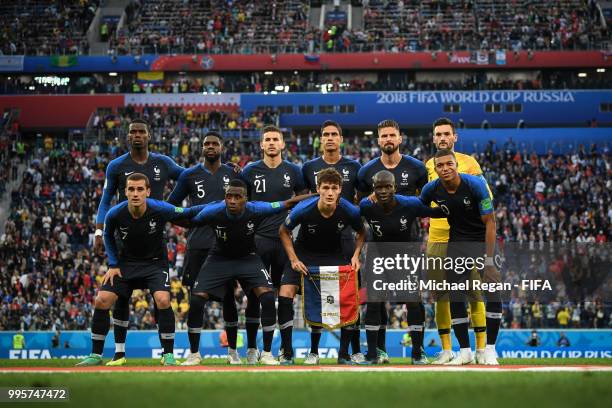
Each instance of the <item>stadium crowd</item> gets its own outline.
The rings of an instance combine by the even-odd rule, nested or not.
[[[397,52],[427,50],[567,50],[600,49],[609,37],[602,11],[595,0],[549,0],[537,2],[460,1],[362,0],[363,23],[354,29],[348,29],[348,16],[331,9],[335,17],[328,15],[323,29],[309,23],[310,9],[309,2],[289,0],[283,2],[256,0],[202,0],[186,2],[182,0],[133,0],[128,3],[125,10],[126,19],[122,24],[105,26],[102,21],[99,28],[101,40],[108,41],[109,55],[193,53],[220,54],[347,52],[369,52],[376,51]],[[99,4],[98,0],[73,0],[59,2],[6,0],[0,6],[2,54],[45,55],[88,54],[89,46],[85,33],[89,29]]]
[[[83,329],[89,327],[92,300],[106,270],[105,259],[92,253],[94,219],[101,194],[105,168],[109,161],[123,152],[122,139],[111,138],[88,146],[54,139],[48,136],[25,149],[15,143],[6,145],[10,157],[20,157],[27,165],[20,185],[11,192],[10,214],[0,241],[0,329],[52,330]],[[569,155],[539,155],[519,149],[509,140],[502,147],[492,143],[476,156],[495,195],[498,232],[500,243],[523,243],[534,245],[544,242],[609,242],[612,238],[612,209],[609,153],[581,146]],[[573,302],[561,294],[545,304],[534,303],[520,292],[513,292],[511,301],[505,305],[503,326],[508,328],[531,327],[609,327],[612,323],[609,306],[598,299],[587,296],[580,302]],[[182,166],[190,166],[198,160],[201,146],[198,136],[205,128],[219,122],[208,122],[164,138],[162,134],[182,121],[188,122],[183,111],[164,116],[152,109],[144,112],[124,112],[114,125],[122,134],[130,117],[144,115],[153,125],[150,150],[172,155]],[[296,163],[302,163],[318,154],[321,145],[317,133],[305,133],[286,136],[286,159]],[[364,163],[380,153],[375,138],[368,136],[347,136],[342,146],[344,155]],[[177,227],[167,227],[167,237],[171,276],[178,276],[183,265],[186,241],[184,229]],[[259,145],[249,140],[230,139],[223,159],[244,165],[260,157]],[[154,326],[152,303],[144,293],[136,293],[132,299],[130,328],[150,328]],[[188,306],[185,290],[176,277],[171,285],[173,307],[179,328],[184,328]],[[409,139],[403,151],[423,161],[431,157],[432,145],[428,142]],[[222,328],[221,307],[211,302],[206,311],[205,328]],[[391,306],[390,326],[396,328],[406,327],[406,316],[401,305]],[[580,270],[571,261],[554,265],[575,277]],[[246,305],[246,296],[237,290],[236,297],[242,324]],[[427,324],[433,328],[433,305],[430,300],[426,305]],[[426,232],[427,220],[422,220],[421,230]],[[509,272],[510,278],[524,278],[515,274]]]
[[[85,81],[80,77],[72,77],[66,85],[40,84],[35,77],[21,76],[4,77],[0,86],[0,93],[9,94],[79,94],[125,93],[193,93],[244,92],[252,93],[273,92],[320,92],[324,87],[326,92],[397,91],[487,90],[529,90],[552,89],[607,89],[612,87],[612,81],[609,73],[594,73],[586,77],[579,77],[577,71],[559,72],[534,72],[529,78],[517,79],[494,77],[488,76],[484,73],[463,73],[460,79],[450,79],[443,76],[438,79],[419,79],[410,74],[400,75],[388,73],[378,73],[374,79],[371,75],[320,73],[316,72],[291,74],[280,72],[270,75],[259,72],[253,73],[249,76],[221,74],[206,81],[204,77],[180,76],[169,77],[159,82],[141,82],[131,75],[126,75],[117,80],[105,80],[98,76],[89,78]]]
[[[99,0],[65,0],[61,1],[5,0],[0,5],[0,50],[2,54],[13,55],[87,55],[89,48],[86,34],[99,6]]]

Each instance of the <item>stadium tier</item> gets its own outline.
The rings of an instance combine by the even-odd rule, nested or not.
[[[468,1],[368,1],[306,2],[294,0],[278,1],[241,1],[202,0],[185,2],[181,0],[109,1],[67,1],[29,0],[25,2],[7,0],[1,5],[3,28],[3,53],[13,55],[98,55],[102,54],[125,55],[193,53],[218,54],[348,52],[444,50],[477,50],[496,49],[519,50],[578,50],[606,48],[609,41],[607,16],[609,7],[606,2],[572,0],[531,2],[527,1],[503,2],[490,0]]]

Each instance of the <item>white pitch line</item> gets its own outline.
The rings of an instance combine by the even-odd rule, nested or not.
[[[76,373],[80,374],[121,373],[199,373],[203,374],[212,373],[300,373],[323,372],[402,372],[406,373],[413,372],[486,372],[490,373],[497,372],[612,372],[612,366],[533,366],[512,368],[512,366],[488,367],[467,367],[463,366],[451,367],[418,366],[410,367],[338,367],[333,366],[329,367],[287,368],[278,369],[272,368],[247,368],[236,370],[231,370],[219,368],[213,368],[182,370],[170,370],[159,368],[134,367],[127,370],[113,370],[105,369],[101,370],[89,369],[84,370],[76,369],[56,370],[47,368],[35,369],[0,369],[0,374],[18,374],[28,373],[43,374]]]

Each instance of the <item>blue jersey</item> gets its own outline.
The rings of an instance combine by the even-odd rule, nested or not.
[[[143,173],[149,178],[151,193],[150,197],[157,200],[163,200],[164,189],[169,179],[175,180],[178,179],[184,168],[176,164],[170,157],[155,153],[149,153],[147,160],[144,164],[140,164],[134,161],[129,152],[109,162],[107,167],[103,193],[99,205],[96,220],[96,224],[102,224],[111,205],[112,200],[118,192],[119,193],[117,203],[126,200],[125,192],[127,177],[134,173]]]
[[[307,187],[312,193],[316,192],[317,182],[317,174],[322,170],[329,168],[335,168],[341,175],[343,180],[342,185],[342,191],[341,196],[351,202],[353,202],[357,188],[357,175],[362,166],[356,161],[342,157],[336,164],[329,164],[324,161],[322,157],[318,157],[303,164],[302,171],[303,177]]]
[[[124,262],[140,262],[165,261],[164,228],[166,222],[191,218],[200,212],[205,206],[196,206],[189,208],[176,207],[165,202],[147,198],[147,208],[144,214],[136,220],[129,211],[127,201],[117,204],[108,211],[104,225],[104,242],[109,261],[109,266],[115,267]],[[116,240],[121,240],[121,251],[118,248]]]
[[[246,166],[243,170],[240,176],[245,182],[248,187],[249,200],[254,201],[272,202],[288,200],[296,194],[306,189],[300,168],[296,165],[285,160],[277,168],[269,168],[262,159]],[[278,230],[287,215],[287,210],[273,214],[263,219],[257,234],[269,238],[278,239]]]
[[[433,201],[442,209],[447,218],[450,228],[449,242],[485,242],[486,227],[480,216],[493,213],[493,204],[486,183],[482,177],[459,173],[461,181],[456,192],[452,194],[448,193],[439,178],[430,182],[423,188],[420,198],[425,205],[430,205]]]
[[[168,199],[168,202],[175,205],[180,205],[186,197],[189,197],[190,205],[197,205],[206,204],[224,199],[225,191],[229,184],[230,180],[239,176],[232,167],[225,165],[220,166],[215,173],[211,173],[203,164],[200,163],[185,170],[179,177],[175,187]],[[188,236],[188,249],[209,249],[214,245],[215,239],[215,233],[208,225],[190,229]]]
[[[443,212],[439,207],[433,208],[426,205],[417,197],[408,197],[396,194],[395,197],[396,204],[390,213],[386,213],[381,205],[373,203],[370,199],[364,198],[360,203],[360,210],[361,214],[366,220],[371,227],[372,235],[373,242],[409,242],[414,240],[412,224],[417,217],[445,217]]]
[[[314,196],[301,202],[290,212],[285,221],[285,227],[292,230],[299,225],[301,225],[296,241],[296,247],[301,247],[311,252],[320,253],[336,253],[341,252],[341,236],[344,229],[350,226],[356,231],[360,232],[364,228],[358,208],[345,199],[341,198],[332,216],[328,218],[322,216],[317,205],[320,196]]]
[[[210,254],[220,255],[228,257],[240,257],[255,253],[256,249],[254,236],[263,223],[263,220],[271,215],[283,212],[286,210],[285,206],[283,202],[247,202],[244,212],[240,215],[231,215],[227,210],[225,201],[210,204],[192,219],[192,224],[199,226],[204,225],[208,225],[214,230],[216,237],[215,246],[211,249]]]
[[[396,183],[396,193],[405,196],[414,196],[426,184],[428,179],[426,167],[422,162],[408,155],[402,155],[402,158],[396,167],[390,169],[385,167],[382,162],[380,157],[372,160],[365,164],[360,170],[358,174],[358,190],[367,195],[373,191],[373,178],[376,173],[383,170],[387,170],[394,174]]]

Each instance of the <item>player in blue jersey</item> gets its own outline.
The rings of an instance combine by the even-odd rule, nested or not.
[[[296,165],[283,159],[282,155],[285,145],[281,130],[275,126],[268,125],[263,127],[260,143],[263,159],[247,165],[241,174],[241,178],[247,185],[249,193],[249,200],[270,202],[287,200],[293,196],[307,192],[300,168]],[[257,252],[265,266],[272,276],[272,281],[275,288],[279,288],[283,270],[288,260],[284,249],[278,236],[278,229],[286,217],[287,210],[267,216],[263,219],[255,237]],[[256,339],[257,333],[260,323],[260,308],[256,297],[251,294],[246,308],[247,354],[247,364],[256,364],[258,353]],[[236,332],[228,332],[228,343],[235,342]],[[233,306],[235,311],[235,303],[232,297],[232,304],[228,305],[224,301],[224,315],[229,306]],[[237,311],[235,315],[237,321]]]
[[[169,221],[188,220],[203,210],[204,206],[195,206],[187,209],[149,198],[151,191],[148,177],[141,173],[133,173],[127,177],[125,192],[127,200],[111,208],[106,215],[104,226],[104,239],[109,268],[104,277],[103,284],[96,296],[92,321],[92,354],[80,362],[77,366],[101,365],[104,341],[110,327],[109,310],[119,297],[128,297],[134,288],[146,288],[151,291],[158,309],[158,325],[160,340],[163,348],[162,365],[176,365],[173,353],[175,326],[174,313],[170,305],[170,282],[164,242],[164,225]]]
[[[185,170],[179,178],[174,189],[168,198],[168,202],[175,205],[180,205],[188,196],[190,205],[207,204],[214,201],[220,201],[224,199],[226,189],[229,185],[231,179],[239,176],[234,167],[221,163],[221,155],[224,149],[222,136],[218,132],[210,131],[204,136],[202,153],[203,161]],[[209,226],[205,225],[200,227],[189,230],[186,255],[182,281],[184,286],[191,288],[215,241],[215,233]],[[201,361],[201,356],[199,350],[201,333],[203,322],[204,305],[199,297],[191,298],[188,314],[188,335],[191,353],[182,365],[198,365]],[[236,325],[231,327],[226,327],[226,331],[237,330],[237,323],[237,319],[229,319],[224,313],[224,320],[235,323]],[[234,302],[233,293],[228,291],[228,297]],[[229,350],[235,350],[236,346],[230,343]]]
[[[342,186],[341,197],[350,202],[354,201],[357,189],[357,175],[361,167],[357,161],[346,158],[341,155],[341,145],[343,141],[342,130],[337,122],[326,120],[321,126],[321,144],[323,152],[321,156],[304,163],[302,171],[307,188],[312,192],[316,192],[317,184],[317,174],[327,168],[334,168],[342,175]],[[349,341],[350,340],[352,351],[351,360],[358,363],[364,361],[365,357],[360,350],[360,342],[359,319],[355,324],[341,329],[340,354],[347,354]],[[303,363],[307,365],[319,364],[318,347],[322,331],[321,327],[311,327],[311,351]],[[343,229],[342,238],[342,249],[345,257],[350,258],[355,248],[354,232],[351,228]]]
[[[417,195],[419,191],[427,182],[427,170],[423,163],[411,156],[401,154],[400,149],[403,139],[400,133],[399,124],[393,120],[383,120],[377,126],[378,137],[377,142],[381,152],[381,156],[371,160],[362,167],[358,174],[358,194],[359,200],[373,192],[373,178],[379,171],[388,170],[394,175],[396,182],[396,193],[405,196],[412,196]],[[386,308],[381,308],[381,326],[378,337],[379,359],[381,363],[390,363],[389,357],[386,352],[386,329],[388,318]]]
[[[498,282],[500,278],[494,263],[494,256],[496,236],[495,214],[492,201],[485,181],[480,176],[458,173],[456,155],[449,149],[440,149],[434,156],[435,170],[439,178],[429,183],[423,188],[420,198],[427,206],[434,202],[445,212],[450,227],[447,257],[452,258],[481,257],[485,255],[483,277],[486,282]],[[460,352],[447,364],[452,365],[470,364],[474,361],[469,339],[467,310],[465,304],[465,292],[452,293],[451,302],[451,320],[454,332],[460,345]],[[501,297],[499,292],[491,292],[485,291],[487,302],[486,308],[487,344],[485,350],[485,365],[498,365],[495,346],[501,320]],[[452,282],[464,282],[470,274],[456,270],[447,272],[447,279]]]
[[[308,274],[307,266],[334,266],[351,264],[356,272],[360,266],[359,258],[365,238],[365,231],[358,208],[345,199],[340,197],[343,177],[333,168],[326,168],[319,173],[317,179],[317,190],[319,196],[310,198],[301,203],[291,212],[279,230],[279,234],[290,261],[284,269],[278,301],[278,322],[281,333],[283,354],[281,358],[281,364],[293,364],[292,330],[293,326],[293,300],[301,285],[301,274]],[[357,232],[354,252],[350,259],[344,256],[341,245],[342,230],[349,227]],[[345,347],[346,354],[338,356],[338,363],[343,364],[352,363]],[[290,232],[299,225],[300,229],[294,246]]]
[[[163,200],[164,190],[169,180],[177,180],[184,168],[176,164],[170,157],[156,153],[149,152],[150,131],[146,120],[136,119],[129,124],[127,140],[129,152],[113,160],[108,164],[102,196],[99,205],[96,220],[95,242],[94,249],[100,256],[103,252],[102,229],[106,215],[114,197],[117,203],[126,200],[125,191],[128,177],[132,174],[139,173],[145,174],[150,182],[151,198],[158,200]],[[121,295],[115,303],[113,311],[113,320],[115,343],[115,354],[113,358],[107,365],[122,365],[126,364],[125,353],[125,345],[129,316],[129,300],[132,293],[128,293],[125,297]]]
[[[360,202],[360,208],[361,214],[369,224],[372,232],[371,236],[372,242],[413,242],[414,238],[412,225],[417,217],[430,217],[441,218],[446,216],[441,209],[428,207],[418,197],[409,197],[397,194],[395,178],[392,173],[385,169],[375,174],[373,179],[374,195],[373,199],[365,198]],[[408,314],[409,332],[412,339],[412,363],[420,365],[428,363],[422,351],[423,343],[423,333],[425,316],[423,304],[419,302],[410,302],[407,304]],[[374,364],[378,362],[378,336],[381,323],[381,308],[385,307],[383,302],[368,302],[365,318],[368,347],[367,360]]]
[[[213,299],[220,300],[225,297],[228,283],[238,281],[247,295],[252,292],[258,299],[261,306],[261,320],[263,332],[263,350],[259,362],[266,365],[276,365],[280,363],[272,356],[271,349],[273,336],[276,325],[276,313],[274,292],[271,277],[256,251],[255,234],[265,223],[266,218],[271,215],[284,212],[300,201],[308,197],[307,195],[297,196],[281,202],[247,202],[247,186],[241,179],[233,179],[225,193],[225,200],[208,206],[191,221],[194,226],[209,225],[215,232],[216,240],[192,287],[192,298],[200,298],[204,302]]]

